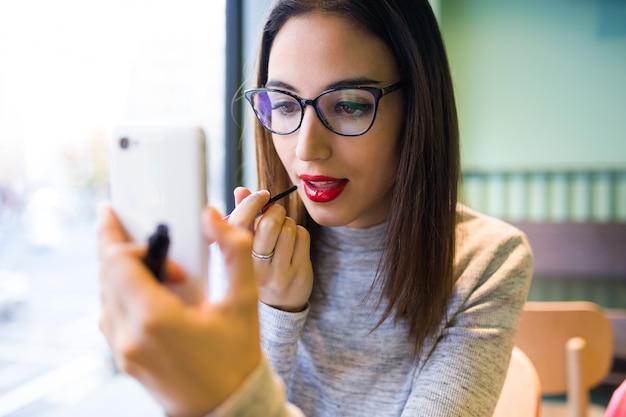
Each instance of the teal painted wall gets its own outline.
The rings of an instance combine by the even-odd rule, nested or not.
[[[504,169],[571,169],[626,168],[626,0],[438,0],[438,13],[449,55],[453,74],[460,120],[463,164],[465,168],[493,170]]]

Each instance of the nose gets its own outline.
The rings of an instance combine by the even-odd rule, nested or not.
[[[304,114],[300,128],[295,133],[297,136],[296,157],[303,161],[308,161],[326,159],[331,155],[330,137],[333,133],[325,127],[319,118],[314,108],[310,105],[304,108]]]

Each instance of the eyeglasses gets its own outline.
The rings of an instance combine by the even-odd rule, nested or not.
[[[313,99],[304,99],[286,91],[269,88],[263,88],[251,89],[244,92],[245,97],[251,105],[256,117],[264,128],[273,133],[281,135],[291,134],[300,128],[304,115],[304,109],[307,105],[311,105],[324,126],[336,134],[344,136],[358,136],[368,132],[374,122],[379,100],[384,96],[401,88],[402,83],[398,82],[383,88],[371,87],[346,87],[326,90]]]

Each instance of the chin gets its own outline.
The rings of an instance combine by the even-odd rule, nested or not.
[[[310,210],[307,206],[308,213],[314,222],[322,226],[329,227],[338,227],[347,225],[350,221],[345,218],[345,217],[338,214],[336,210],[325,209],[314,209]]]

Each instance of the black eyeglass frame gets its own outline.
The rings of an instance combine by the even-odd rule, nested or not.
[[[403,82],[400,81],[384,87],[362,86],[349,86],[325,90],[313,99],[304,99],[292,93],[282,90],[262,87],[251,89],[244,91],[244,96],[251,106],[256,118],[263,127],[270,132],[279,135],[288,135],[293,133],[300,128],[304,117],[304,110],[307,105],[313,107],[319,119],[327,129],[341,136],[351,137],[360,136],[368,132],[373,125],[376,118],[379,102],[382,97],[399,89],[403,86]],[[369,91],[374,97],[374,107],[372,119],[368,127],[359,133],[349,134],[342,133],[335,130],[330,126],[318,107],[318,100],[323,96],[333,92],[344,90],[356,90]],[[300,119],[296,127],[292,130],[288,132],[277,132],[267,127],[261,120],[254,106],[253,99],[253,95],[260,92],[275,92],[285,94],[296,100],[300,105]]]

